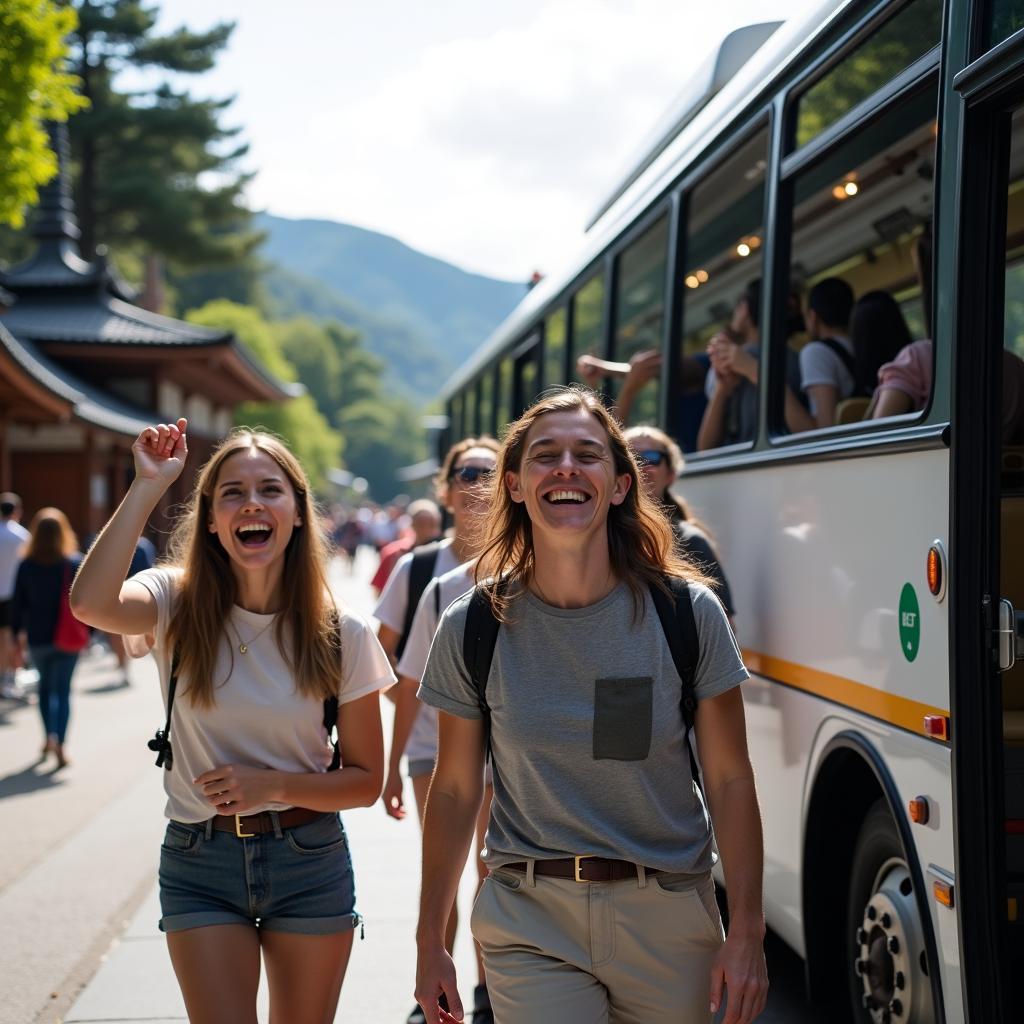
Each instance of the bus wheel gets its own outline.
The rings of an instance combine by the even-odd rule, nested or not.
[[[869,809],[858,836],[853,861],[847,919],[847,959],[854,1018],[858,1024],[935,1024],[922,924],[911,877],[899,837],[886,802],[880,799]]]

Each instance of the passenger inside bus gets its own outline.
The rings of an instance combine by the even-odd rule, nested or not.
[[[707,346],[712,366],[707,375],[705,386],[708,399],[697,440],[698,451],[752,440],[756,434],[759,368],[761,280],[755,279],[748,284],[736,304],[729,325],[713,337]],[[795,393],[799,388],[799,364],[794,351],[787,349],[786,379],[788,392]],[[797,292],[791,291],[789,297],[789,327],[798,329],[803,326]]]
[[[854,395],[856,370],[853,345],[849,333],[850,318],[854,302],[853,289],[839,277],[828,277],[815,284],[808,295],[806,317],[808,331],[812,339],[799,353],[800,388],[808,403],[806,410],[787,387],[785,410],[787,426],[793,432],[834,425],[838,402]]]

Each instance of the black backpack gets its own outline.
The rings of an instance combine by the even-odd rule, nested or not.
[[[395,656],[396,662],[400,659],[407,643],[415,614],[422,594],[433,578],[437,560],[441,549],[441,541],[435,541],[418,547],[413,550],[408,582],[408,597],[402,629],[396,648]]]
[[[173,752],[170,738],[172,710],[176,692],[179,662],[177,648],[172,654],[171,673],[169,684],[166,722],[163,729],[158,729],[153,738],[147,742],[148,748],[157,754],[155,765],[169,771],[173,768]],[[341,759],[338,735],[336,729],[339,703],[336,696],[323,700],[323,723],[333,748],[332,761],[327,771],[333,771],[340,768]],[[337,623],[339,650],[341,645],[340,620]]]
[[[664,582],[671,595],[652,583],[649,591],[681,682],[680,709],[685,727],[684,741],[689,754],[693,779],[699,785],[699,769],[689,739],[694,723],[697,704],[695,688],[695,677],[699,654],[699,639],[688,584],[678,577],[666,576]],[[484,723],[487,761],[492,758],[490,711],[486,701],[487,682],[500,625],[485,589],[478,585],[472,592],[463,637],[463,657],[466,668],[470,675]],[[500,593],[504,594],[506,583],[498,583]]]

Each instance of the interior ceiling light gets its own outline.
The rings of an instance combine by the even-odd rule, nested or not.
[[[847,196],[851,197],[857,195],[859,191],[858,185],[853,181],[849,181],[842,187]]]
[[[685,282],[686,286],[691,289],[695,289],[699,287],[701,282],[695,274],[686,275]]]
[[[747,242],[743,241],[736,246],[736,252],[741,257],[746,257],[750,255],[751,251],[751,247]]]
[[[701,269],[696,272],[696,277],[699,283],[703,284],[707,282],[709,278],[709,273],[705,270]]]

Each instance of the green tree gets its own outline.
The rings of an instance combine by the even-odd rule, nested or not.
[[[92,259],[100,242],[112,247],[138,247],[185,267],[237,264],[257,246],[262,237],[253,230],[241,193],[251,176],[238,169],[248,147],[237,142],[239,128],[223,126],[221,119],[232,100],[198,100],[166,81],[149,90],[119,91],[116,80],[119,71],[161,69],[176,75],[199,74],[213,68],[216,57],[229,40],[234,25],[225,23],[198,34],[183,27],[162,36],[154,32],[159,7],[136,0],[68,0],[78,12],[78,25],[71,38],[71,62],[91,107],[70,120],[70,134],[78,171],[75,189],[83,257]]]
[[[311,395],[307,394],[297,398],[281,402],[243,403],[236,412],[236,423],[240,425],[261,426],[283,437],[303,463],[316,489],[324,489],[327,471],[339,466],[343,445],[342,438],[320,411]],[[281,351],[273,330],[258,310],[225,300],[217,300],[187,314],[187,320],[201,325],[231,330],[271,373],[283,380],[294,381],[297,377],[295,370]]]
[[[86,100],[75,93],[76,78],[63,68],[67,51],[65,38],[75,27],[75,11],[58,7],[50,0],[4,0],[0,5],[0,149],[4,153],[0,165],[0,224],[22,227],[25,208],[38,200],[38,187],[48,182],[57,171],[56,159],[49,145],[45,122],[49,120],[62,121],[85,105]]]

